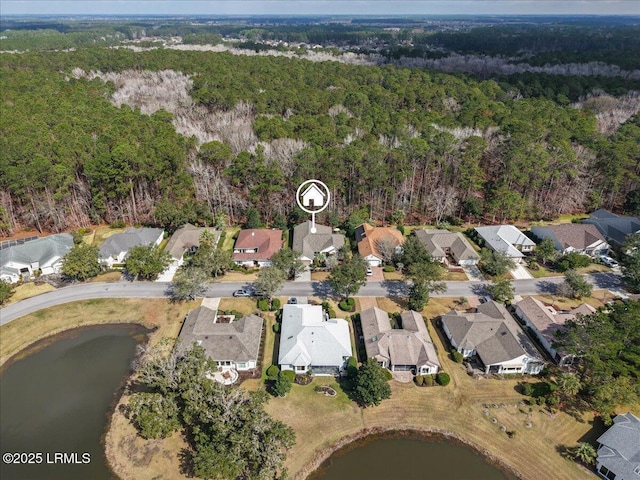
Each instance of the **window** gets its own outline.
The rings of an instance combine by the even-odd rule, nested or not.
[[[599,473],[606,477],[607,479],[611,480],[615,480],[616,476],[615,473],[606,468],[603,464],[599,469]]]
[[[295,369],[297,371],[305,371],[307,370],[306,366],[296,366]]]
[[[241,369],[242,368],[247,368],[247,366],[246,362],[239,362],[236,364],[237,368]]]

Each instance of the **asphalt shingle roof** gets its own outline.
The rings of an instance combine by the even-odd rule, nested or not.
[[[101,246],[99,252],[101,258],[108,258],[112,256],[117,256],[123,252],[127,252],[135,246],[148,245],[155,243],[158,239],[164,233],[164,229],[152,228],[137,228],[131,227],[126,229],[123,233],[115,234],[107,238]]]
[[[640,419],[629,412],[625,414],[618,415],[613,419],[614,424],[602,435],[596,440],[601,446],[598,450],[598,463],[603,465],[611,471],[615,473],[617,478],[629,479],[640,478],[640,443]]]
[[[186,251],[193,247],[199,247],[201,234],[206,230],[214,234],[217,242],[220,236],[221,232],[206,228],[199,227],[189,224],[185,224],[177,229],[173,234],[167,244],[165,250],[170,253],[173,258],[177,260],[181,259]]]
[[[281,230],[269,229],[248,229],[240,231],[234,246],[233,261],[267,261],[282,248],[283,243]],[[243,252],[235,252],[236,249],[252,249],[257,250],[253,253]]]
[[[460,232],[449,232],[448,230],[436,229],[418,229],[413,232],[424,246],[429,254],[435,258],[442,258],[446,257],[445,249],[449,249],[454,259],[458,262],[462,260],[478,260],[479,256]]]
[[[383,259],[378,247],[379,242],[384,241],[389,241],[395,246],[401,245],[404,241],[403,235],[397,228],[387,227],[374,227],[366,223],[357,227],[354,232],[358,247],[358,252],[363,258],[369,255],[373,255],[381,260]]]
[[[619,216],[605,210],[597,210],[587,219],[583,223],[595,225],[602,234],[607,238],[619,245],[623,244],[627,236],[640,231],[640,219],[636,217],[626,216]]]
[[[584,250],[598,241],[607,242],[595,225],[585,224],[572,224],[555,225],[551,225],[540,227],[533,227],[532,232],[539,237],[548,237],[554,239],[565,249],[569,247],[578,250]]]
[[[498,226],[492,226],[476,227],[475,230],[485,241],[488,247],[496,251],[502,251],[512,258],[520,258],[524,256],[514,245],[532,247],[536,244],[513,225],[500,225]]]
[[[19,269],[11,268],[7,266],[8,262],[26,265],[30,265],[34,263],[38,263],[40,267],[52,265],[69,252],[74,245],[72,235],[64,233],[52,235],[36,239],[25,243],[0,250],[0,273],[6,270],[7,273],[15,274],[19,274]]]
[[[303,258],[312,262],[316,254],[325,251],[333,247],[336,251],[345,244],[344,235],[334,233],[331,227],[316,224],[316,233],[312,234],[310,231],[311,225],[311,221],[307,221],[294,227],[292,249],[301,253]]]

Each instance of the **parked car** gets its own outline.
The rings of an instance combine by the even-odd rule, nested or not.
[[[605,265],[611,268],[614,268],[619,266],[618,262],[617,262],[612,258],[608,256],[604,255],[603,254],[600,258],[601,262]]]
[[[372,268],[370,266],[368,267],[367,268],[366,275],[368,276],[372,276],[373,274]]]
[[[250,291],[245,289],[240,289],[233,292],[233,294],[234,297],[251,297],[253,293],[253,292]]]
[[[289,299],[287,303],[290,304],[294,305],[298,303],[298,302],[296,297],[293,297],[289,298]]]

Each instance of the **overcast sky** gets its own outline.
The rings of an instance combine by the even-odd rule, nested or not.
[[[590,14],[613,15],[640,15],[640,0],[446,0],[340,0],[156,0],[0,0],[0,15],[27,14],[31,15],[44,14],[100,14],[203,15],[318,14],[377,15],[402,14],[507,14]]]

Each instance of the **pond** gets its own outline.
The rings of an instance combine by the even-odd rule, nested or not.
[[[24,479],[36,480],[77,479],[109,480],[115,477],[108,467],[101,442],[120,386],[129,374],[137,343],[143,341],[146,331],[143,327],[132,325],[109,325],[76,329],[46,340],[25,357],[16,361],[5,368],[0,378],[0,442],[3,458],[0,468],[0,476],[3,480]],[[26,453],[6,464],[9,453]],[[16,464],[18,460],[32,463]]]
[[[354,480],[358,479],[375,480],[387,480],[391,479],[416,480],[515,480],[513,476],[505,473],[490,463],[482,456],[470,448],[440,436],[419,436],[409,433],[400,432],[390,434],[374,435],[353,443],[337,451],[318,468],[307,480]]]

